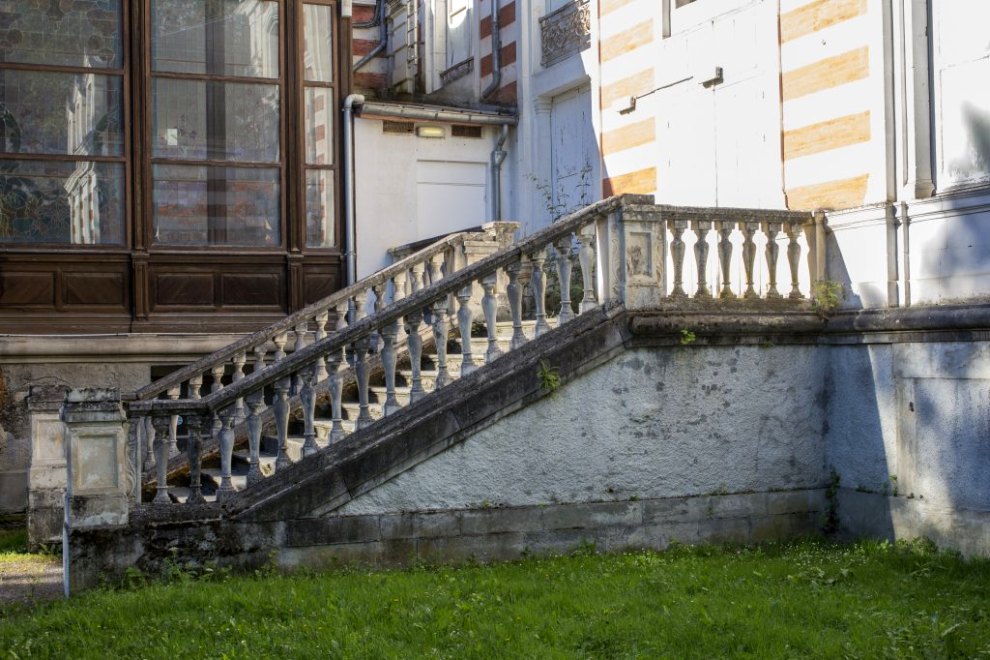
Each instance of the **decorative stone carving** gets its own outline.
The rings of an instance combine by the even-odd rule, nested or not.
[[[584,50],[590,46],[590,34],[591,16],[589,0],[576,0],[540,18],[542,53],[541,65],[547,67],[565,59],[571,55]]]

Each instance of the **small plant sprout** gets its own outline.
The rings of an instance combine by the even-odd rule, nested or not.
[[[844,288],[842,284],[833,280],[824,279],[814,283],[812,287],[812,295],[813,299],[812,304],[814,311],[824,320],[833,313],[845,298]]]
[[[538,376],[542,388],[552,393],[560,388],[561,380],[557,368],[552,366],[545,360],[539,362]]]
[[[695,342],[697,338],[695,334],[692,330],[688,329],[680,329],[680,345],[689,345]]]

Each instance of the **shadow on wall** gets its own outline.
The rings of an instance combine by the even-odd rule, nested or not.
[[[981,212],[967,212],[967,208],[975,206],[971,191],[942,200],[949,211],[958,210],[958,215],[951,216],[940,222],[912,224],[912,244],[918,239],[916,247],[922,249],[921,271],[915,275],[920,281],[916,288],[919,300],[949,299],[990,295],[990,239],[985,226],[990,218],[985,210]],[[970,144],[970,162],[964,164],[964,176],[976,178],[990,174],[990,115],[968,104],[963,111]],[[990,185],[983,192],[990,192]]]

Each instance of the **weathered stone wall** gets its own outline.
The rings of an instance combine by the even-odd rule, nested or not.
[[[628,351],[548,396],[352,501],[338,511],[343,515],[493,506],[523,506],[813,488],[825,482],[825,352],[813,346],[789,346],[769,349],[752,346],[703,348],[690,346],[662,350],[642,348]]]
[[[990,537],[987,533],[990,509],[990,341],[934,341],[865,346],[834,347],[830,350],[829,429],[826,439],[829,463],[836,469],[842,487],[849,490],[839,511],[850,531],[860,534],[872,528],[874,534],[891,537],[929,536],[968,553],[990,554]],[[975,515],[983,521],[983,528],[962,522]],[[856,497],[860,494],[873,494],[880,497]]]

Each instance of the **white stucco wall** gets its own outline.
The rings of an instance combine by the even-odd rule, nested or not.
[[[430,124],[444,127],[444,139],[421,138],[414,134],[383,133],[381,120],[358,118],[355,122],[355,151],[357,274],[360,279],[389,264],[387,249],[411,242],[483,224],[490,220],[490,155],[498,135],[498,128],[484,127],[481,138],[452,138],[449,125]]]

